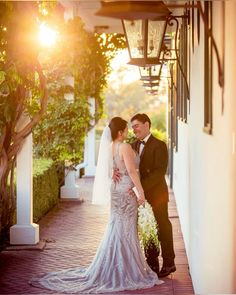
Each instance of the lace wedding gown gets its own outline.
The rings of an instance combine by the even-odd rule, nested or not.
[[[38,287],[50,289],[58,292],[69,293],[102,293],[149,288],[162,283],[158,278],[156,273],[151,270],[146,261],[143,253],[140,247],[137,230],[137,202],[135,197],[131,197],[128,193],[128,189],[132,186],[132,182],[128,174],[123,161],[120,159],[117,151],[113,161],[114,167],[119,168],[121,175],[121,179],[119,183],[112,183],[111,188],[111,206],[110,219],[103,239],[91,264],[88,268],[75,268],[49,273],[40,278],[32,279],[31,284]]]

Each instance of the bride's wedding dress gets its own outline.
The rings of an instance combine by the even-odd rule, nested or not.
[[[157,284],[163,283],[158,278],[156,273],[151,270],[146,261],[143,253],[141,249],[137,231],[137,202],[136,198],[129,195],[128,190],[133,184],[129,176],[124,163],[120,158],[117,151],[113,161],[113,166],[119,168],[121,175],[121,180],[117,183],[112,182],[111,189],[111,206],[110,219],[103,239],[91,264],[88,268],[82,268],[80,267],[49,273],[40,278],[34,279],[30,282],[35,286],[65,293],[102,293],[149,288]]]

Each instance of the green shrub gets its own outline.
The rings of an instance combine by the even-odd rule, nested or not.
[[[59,189],[58,178],[55,165],[51,159],[34,159],[33,164],[33,219],[35,223],[48,212],[51,208],[57,204],[58,200],[59,193]]]
[[[151,129],[151,133],[154,134],[152,135],[159,139],[167,143],[166,132],[159,129]]]
[[[55,162],[54,160],[54,164],[56,171],[58,179],[58,184],[59,188],[65,184],[65,161],[57,161]]]
[[[161,130],[156,129],[152,129],[150,130],[153,136],[165,142],[167,142],[166,136],[166,132]],[[135,136],[132,130],[130,130],[128,131],[128,135],[126,141],[126,142],[131,143],[136,140]]]
[[[46,159],[42,158],[40,159],[33,159],[33,221],[36,222],[41,218],[53,207],[58,203],[59,197],[59,187],[57,169],[62,175],[62,168],[57,166],[51,159]],[[0,233],[0,252],[5,242],[9,240],[9,227],[17,223],[16,216],[16,209],[11,219],[10,218],[7,220],[7,224],[3,224],[5,230]],[[16,173],[14,177],[15,190],[16,192]]]

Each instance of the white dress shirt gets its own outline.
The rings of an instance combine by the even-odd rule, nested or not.
[[[141,142],[139,149],[139,155],[141,155],[144,148],[144,144],[142,143]],[[149,133],[142,141],[146,142],[145,143],[145,145],[151,135],[151,133]]]

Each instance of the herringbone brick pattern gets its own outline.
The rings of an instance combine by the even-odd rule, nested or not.
[[[91,205],[91,194],[93,178],[79,179],[79,184],[81,191],[81,196],[84,200],[83,202],[77,201],[62,201],[39,222],[40,228],[40,238],[46,240],[46,248],[42,251],[25,250],[3,251],[0,254],[0,294],[56,294],[55,292],[36,288],[29,285],[28,282],[32,277],[37,276],[43,273],[58,270],[74,267],[89,265],[94,255],[105,230],[106,225],[109,215],[109,211],[108,207]],[[173,227],[177,270],[175,273],[164,279],[165,283],[159,286],[144,290],[120,292],[122,294],[194,294],[191,279],[188,272],[188,264],[186,256],[180,226],[173,195],[171,193],[171,199],[169,209],[170,216]]]

